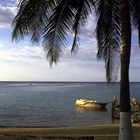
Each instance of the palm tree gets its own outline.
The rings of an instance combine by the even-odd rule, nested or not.
[[[69,32],[74,32],[74,37],[71,51],[73,52],[78,48],[78,43],[81,27],[85,25],[88,19],[89,15],[96,15],[97,19],[96,35],[98,44],[98,49],[97,58],[102,60],[105,62],[106,74],[106,78],[108,82],[116,80],[118,72],[118,65],[120,64],[120,79],[121,79],[120,84],[120,125],[119,140],[131,140],[133,139],[131,119],[130,110],[130,102],[129,79],[129,68],[131,48],[131,35],[132,27],[131,23],[133,23],[133,26],[137,28],[139,35],[139,45],[140,43],[140,0],[20,0],[18,12],[12,24],[13,28],[12,37],[13,40],[18,40],[23,39],[28,34],[31,38],[31,43],[38,43],[41,37],[43,39],[42,44],[43,44],[46,55],[51,65],[58,62],[61,55],[63,46],[66,46],[67,40],[69,36]],[[119,57],[121,62],[119,64]]]

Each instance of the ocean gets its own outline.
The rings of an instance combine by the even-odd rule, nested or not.
[[[0,82],[0,127],[61,127],[82,126],[94,124],[98,124],[113,123],[111,117],[111,102],[114,95],[119,99],[119,93],[120,89],[119,87],[119,83],[110,84],[104,83],[98,83],[74,82]],[[97,100],[103,102],[108,102],[107,110],[101,111],[89,110],[81,108],[77,108],[75,105],[75,101],[80,98],[93,100]],[[140,101],[140,83],[131,83],[131,97],[135,97],[136,99]]]

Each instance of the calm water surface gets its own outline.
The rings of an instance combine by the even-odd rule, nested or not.
[[[33,84],[27,83],[10,83],[0,83],[0,126],[11,126],[34,127],[47,127],[70,126],[82,126],[84,125],[95,124],[112,123],[111,118],[111,100],[114,95],[119,98],[119,85],[118,83],[110,85],[103,83],[31,83]],[[87,110],[75,107],[75,102],[77,98],[81,98],[97,100],[103,102],[108,102],[107,109],[106,111],[99,111]],[[131,83],[131,97],[134,97],[140,101],[140,83]]]

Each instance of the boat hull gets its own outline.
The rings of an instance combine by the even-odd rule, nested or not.
[[[107,104],[108,103],[99,103],[101,102],[91,100],[79,99],[78,101],[77,99],[75,105],[78,107],[90,108],[94,108],[93,109],[95,108],[96,109],[105,109]]]

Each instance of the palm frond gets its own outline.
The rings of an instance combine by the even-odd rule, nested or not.
[[[52,6],[53,0],[20,0],[19,5],[20,8],[19,9],[17,15],[13,21],[12,25],[13,29],[12,36],[12,40],[18,40],[22,39],[27,35],[31,35],[31,41],[34,42],[38,42],[40,38],[41,33],[42,35],[42,30],[43,28],[46,24],[48,18],[49,10],[50,9],[54,7]]]
[[[62,51],[62,46],[66,46],[68,33],[69,32],[71,31],[71,28],[73,24],[74,14],[75,16],[74,10],[70,5],[70,1],[68,0],[63,0],[59,1],[54,9],[50,18],[48,24],[45,28],[44,30],[43,43],[44,49],[47,55],[47,57],[49,60],[51,66],[54,63],[52,62],[57,63],[59,61]]]
[[[133,7],[131,9],[132,17],[134,25],[138,30],[139,46],[140,46],[140,0],[129,0],[130,6],[131,7]]]
[[[75,19],[73,29],[75,33],[74,40],[72,46],[71,52],[73,53],[77,51],[78,47],[78,44],[80,32],[81,29],[85,24],[86,23],[89,16],[92,12],[93,8],[94,6],[95,8],[94,1],[95,0],[83,0],[79,1],[78,5],[78,9],[76,6],[77,11],[75,17]]]
[[[98,49],[97,58],[100,60],[104,60],[105,62],[106,74],[106,78],[108,82],[110,82],[116,80],[118,72],[118,62],[119,64],[118,58],[120,42],[120,25],[119,8],[118,4],[119,6],[118,0],[98,0],[96,4],[98,20],[97,23],[96,31],[96,35],[98,43]]]

